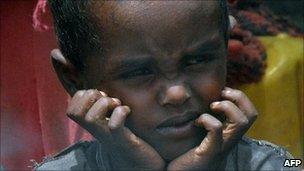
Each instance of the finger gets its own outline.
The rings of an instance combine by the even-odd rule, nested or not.
[[[83,119],[85,115],[87,112],[96,101],[102,96],[98,90],[88,90],[84,91],[78,91],[80,92],[73,95],[77,97],[73,98],[72,102],[68,109],[67,114],[69,117],[72,116],[72,119]]]
[[[156,160],[157,161],[152,161],[149,159],[157,159],[161,158],[155,150],[148,144],[138,137],[133,133],[126,127],[124,125],[126,119],[130,113],[130,108],[127,106],[119,106],[114,109],[114,110],[109,121],[108,126],[110,130],[112,138],[113,138],[115,147],[125,152],[126,153],[121,155],[127,155],[127,158],[132,158],[132,161],[139,164],[146,163],[155,167],[159,166],[160,161]],[[133,155],[128,155],[131,154]]]
[[[127,106],[120,106],[115,108],[110,118],[108,125],[110,130],[112,130],[112,132],[117,132],[117,133],[121,131],[121,130],[124,126],[125,121],[127,117],[130,113],[130,108]]]
[[[222,113],[226,116],[227,120],[227,122],[231,124],[235,124],[237,126],[241,126],[239,127],[245,126],[248,124],[248,120],[246,116],[244,114],[235,104],[230,101],[224,100],[226,101],[213,102],[210,106],[211,110],[216,113]]]
[[[74,108],[78,106],[77,105],[76,103],[80,100],[78,99],[81,99],[84,94],[85,94],[86,90],[80,90],[76,92],[73,96],[68,105],[67,112],[67,114],[71,113]]]
[[[91,95],[92,93],[94,97],[95,95],[97,100],[101,97],[106,97],[107,95],[107,94],[101,91],[98,92],[102,95],[101,96],[99,95],[97,90],[91,89],[88,90],[82,90],[78,91],[80,94],[80,96],[77,96],[77,92],[73,97],[73,100],[75,97],[74,103],[73,103],[75,107],[75,108],[79,107],[79,103],[82,103],[84,101],[82,96],[83,96],[87,93],[89,92],[87,91],[91,91]]]
[[[222,92],[222,96],[223,98],[231,101],[235,103],[244,113],[246,115],[250,122],[253,122],[257,117],[258,113],[255,108],[254,106],[249,99],[242,91],[233,89],[226,87],[225,88]]]
[[[127,128],[124,125],[125,121],[127,117],[130,113],[130,108],[127,106],[119,106],[115,108],[112,114],[108,123],[108,126],[110,130],[112,136],[117,144],[124,144],[124,148],[128,147],[127,148],[127,149],[136,148],[142,144],[143,144],[143,141],[141,140]]]
[[[106,115],[112,111],[118,104],[118,103],[111,98],[109,97],[102,97],[96,101],[88,111],[83,118],[78,118],[74,119],[77,123],[88,131],[97,139],[101,142],[106,142],[105,135],[109,135],[109,131],[108,126],[107,127],[108,122],[106,119]]]
[[[85,120],[90,123],[95,123],[97,120],[102,121],[106,121],[106,116],[109,112],[110,112],[116,107],[119,105],[120,105],[120,101],[118,99],[114,100],[113,98],[107,97],[101,97],[100,99],[95,102],[91,108],[90,108],[85,117]],[[104,122],[106,123],[108,122]]]
[[[223,141],[222,136],[222,123],[217,119],[209,114],[203,114],[197,119],[196,120],[196,125],[199,125],[205,128],[208,132],[206,136],[201,143],[195,150],[196,155],[200,155],[198,156],[204,155],[208,155],[215,154],[221,150],[221,145]]]
[[[220,102],[215,102],[211,104],[211,110],[215,112],[219,112],[224,113],[225,116],[227,116],[227,122],[225,123],[225,127],[223,131],[223,139],[224,141],[222,146],[222,150],[225,151],[229,149],[242,137],[249,128],[250,127],[252,123],[250,123],[247,117],[235,104],[230,101],[225,100]]]
[[[222,123],[214,117],[208,114],[202,114],[199,118],[194,121],[196,125],[204,127],[208,132],[206,136],[198,147],[195,148],[180,156],[176,159],[172,161],[169,165],[167,170],[200,170],[209,166],[211,161],[219,154],[220,154],[222,143]]]

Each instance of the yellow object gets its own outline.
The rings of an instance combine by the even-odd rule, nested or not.
[[[303,159],[304,152],[303,149],[304,126],[303,99],[304,94],[303,91],[303,60],[304,38],[299,38],[291,37],[286,34],[281,34],[277,36],[259,37],[266,48],[267,52],[267,69],[262,81],[256,84],[252,84],[241,86],[240,89],[244,91],[254,104],[259,112],[258,118],[247,134],[249,136],[258,139],[263,139],[285,147],[294,157]]]

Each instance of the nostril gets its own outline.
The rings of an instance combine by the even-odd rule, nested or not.
[[[164,104],[173,104],[177,105],[182,104],[188,99],[190,98],[190,94],[184,86],[173,86],[169,88],[168,88],[166,92],[166,94],[164,98]]]

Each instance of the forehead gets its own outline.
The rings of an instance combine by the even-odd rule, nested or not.
[[[219,32],[220,6],[218,1],[212,0],[202,1],[107,1],[95,4],[92,9],[97,18],[103,34],[103,48],[110,50],[109,54],[120,53],[135,51],[143,51],[150,50],[161,51],[164,53],[170,54],[174,53],[178,50],[188,47],[198,42],[203,42],[209,39],[219,39],[221,34]]]
[[[214,15],[214,13],[219,12],[219,2],[215,0],[205,1],[106,1],[93,6],[93,10],[98,16],[103,24],[114,24],[123,25],[127,28],[133,28],[134,26],[141,27],[144,25],[148,26],[159,23],[166,24],[178,23],[182,24],[181,20],[182,21],[187,22],[193,22],[197,23],[199,18],[204,16],[204,20],[208,20],[210,16]]]

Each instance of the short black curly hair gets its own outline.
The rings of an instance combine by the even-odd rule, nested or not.
[[[102,49],[101,40],[102,36],[100,31],[96,31],[98,27],[94,21],[94,15],[90,11],[90,6],[95,0],[48,0],[51,11],[53,18],[55,30],[60,48],[64,56],[68,58],[73,65],[79,70],[81,71],[84,69],[85,65],[84,61],[86,57],[92,53],[97,53],[102,54]],[[229,37],[228,32],[229,23],[227,3],[226,0],[220,0],[221,16],[220,21],[222,26],[221,29],[225,37],[226,42],[226,46]]]

